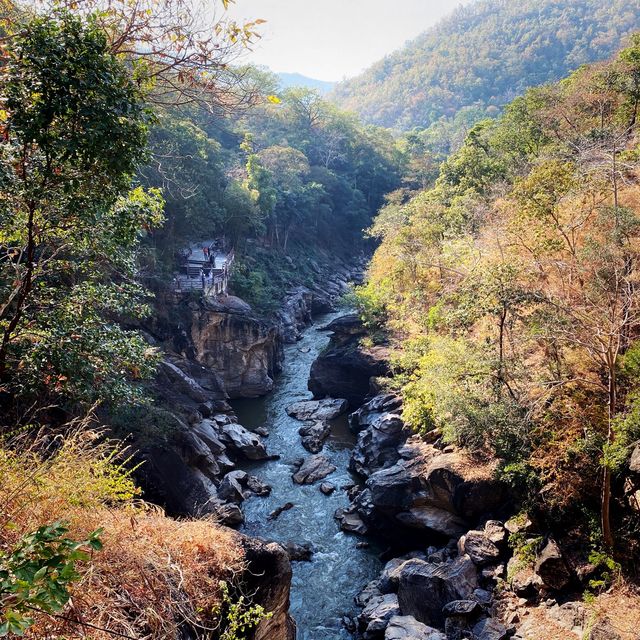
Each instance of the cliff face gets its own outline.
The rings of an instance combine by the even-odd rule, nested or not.
[[[360,343],[366,332],[359,318],[355,314],[340,317],[324,329],[333,332],[329,346],[314,362],[311,369],[308,387],[315,398],[338,397],[347,399],[354,409],[360,406],[372,390],[371,382],[372,378],[389,375],[388,350],[382,347],[363,347]]]
[[[257,397],[268,393],[273,387],[273,378],[280,369],[282,361],[282,340],[278,325],[270,325],[252,316],[250,310],[234,301],[233,306],[210,302],[205,302],[199,310],[193,312],[190,331],[195,361],[219,374],[229,398]]]

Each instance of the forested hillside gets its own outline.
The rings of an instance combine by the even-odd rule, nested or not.
[[[434,186],[409,197],[399,192],[382,211],[370,232],[382,241],[371,266],[369,283],[359,294],[371,330],[385,331],[395,348],[396,381],[405,398],[404,419],[422,434],[436,433],[474,453],[480,459],[499,459],[501,477],[519,491],[529,512],[543,515],[560,536],[572,529],[594,551],[616,548],[623,554],[637,553],[637,515],[631,495],[625,495],[624,467],[640,434],[638,418],[638,364],[640,311],[637,298],[640,216],[638,117],[640,106],[640,39],[636,39],[610,63],[583,68],[561,83],[531,90],[508,106],[500,119],[481,122],[472,129],[461,149],[443,164]]]
[[[212,116],[200,108],[184,111],[162,109],[150,133],[150,164],[139,171],[142,183],[164,190],[166,224],[147,241],[155,259],[168,268],[174,265],[175,253],[193,240],[224,236],[236,249],[240,263],[235,275],[236,292],[264,310],[276,305],[287,283],[287,271],[292,269],[284,258],[287,254],[303,270],[317,249],[351,255],[362,246],[362,232],[384,201],[384,194],[398,187],[406,156],[386,129],[362,125],[355,116],[342,112],[310,88],[279,89],[277,76],[250,68],[246,71],[256,95],[252,103],[231,118]]]
[[[618,49],[624,37],[640,26],[640,6],[637,0],[482,0],[462,8],[397,52],[386,57],[361,75],[337,85],[332,98],[342,107],[357,112],[365,121],[397,129],[426,128],[440,120],[453,118],[460,109],[470,109],[476,121],[484,115],[496,115],[502,107],[528,87],[559,79],[582,64],[607,58]]]

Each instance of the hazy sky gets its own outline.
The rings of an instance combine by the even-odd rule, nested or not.
[[[237,0],[232,12],[233,17],[248,19],[261,18],[268,22],[260,27],[263,37],[248,57],[252,62],[265,65],[278,72],[297,72],[322,80],[336,80],[355,75],[385,55],[400,47],[406,41],[413,38],[464,2],[460,0]]]

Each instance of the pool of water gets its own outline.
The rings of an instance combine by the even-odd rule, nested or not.
[[[333,516],[336,509],[350,505],[344,486],[356,480],[347,469],[350,451],[355,441],[344,416],[334,421],[332,432],[322,451],[338,469],[325,479],[338,487],[332,496],[324,496],[319,489],[319,483],[309,486],[296,485],[292,479],[294,460],[310,455],[302,446],[298,431],[302,423],[286,415],[286,407],[297,401],[311,398],[307,385],[311,364],[328,342],[328,334],[317,330],[339,314],[319,318],[316,323],[305,331],[302,340],[286,347],[283,371],[276,382],[274,391],[267,397],[254,400],[240,400],[232,403],[240,423],[250,429],[265,425],[270,433],[267,442],[269,453],[281,455],[280,460],[251,464],[244,468],[272,486],[272,494],[266,498],[251,498],[244,503],[245,524],[241,530],[249,535],[280,542],[312,543],[315,552],[311,562],[294,562],[291,596],[291,611],[298,626],[297,640],[339,640],[352,638],[341,623],[342,616],[355,614],[353,598],[367,582],[375,578],[380,570],[379,549],[372,545],[368,550],[355,547],[362,539],[341,532]],[[267,520],[270,512],[290,501],[296,506],[273,521]]]

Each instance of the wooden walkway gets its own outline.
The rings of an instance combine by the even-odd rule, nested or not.
[[[183,261],[178,272],[173,279],[174,289],[177,293],[191,290],[202,291],[204,296],[212,296],[223,295],[227,293],[229,279],[235,256],[233,249],[227,252],[213,247],[215,241],[206,241],[199,243],[193,244],[185,250]],[[205,256],[204,247],[211,247],[209,257]]]

